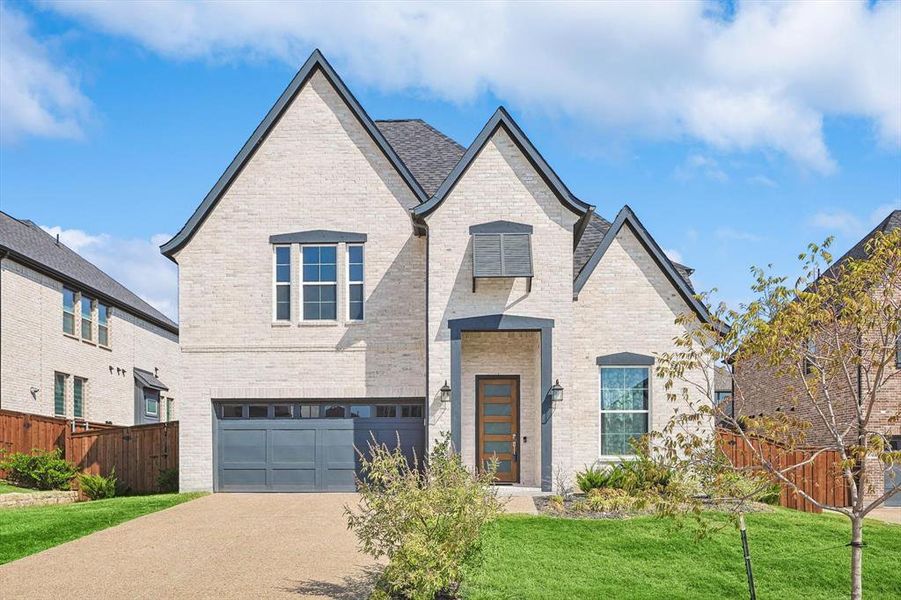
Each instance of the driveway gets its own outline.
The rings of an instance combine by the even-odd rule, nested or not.
[[[346,529],[343,506],[357,503],[356,494],[215,494],[150,514],[0,567],[0,594],[5,598],[327,598],[351,599],[366,598],[378,571],[378,564],[358,552],[355,536]]]

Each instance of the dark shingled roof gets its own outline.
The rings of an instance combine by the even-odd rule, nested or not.
[[[894,210],[868,234],[863,238],[843,256],[834,262],[832,266],[827,270],[827,274],[832,269],[850,259],[860,260],[867,258],[866,245],[875,237],[877,233],[888,233],[896,229],[901,228],[901,210]]]
[[[420,119],[410,119],[406,120],[375,120],[376,126],[427,194],[431,197],[466,152],[464,147]]]
[[[379,130],[428,195],[432,196],[464,155],[465,148],[421,119],[405,119],[403,120],[378,120],[374,121]],[[610,222],[593,212],[573,256],[574,278],[580,273],[611,226]],[[693,270],[674,261],[673,265],[692,291],[694,291],[690,278]]]
[[[593,212],[573,255],[573,268],[574,278],[579,275],[611,226],[610,222]],[[694,270],[674,261],[673,266],[685,281],[691,291],[695,292],[690,277]]]
[[[177,334],[178,326],[170,319],[71,249],[31,221],[16,219],[0,210],[0,252],[7,251],[11,258],[88,293],[96,294],[102,300]]]

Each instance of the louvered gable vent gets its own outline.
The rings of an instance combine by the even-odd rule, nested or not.
[[[531,245],[532,226],[506,221],[497,221],[469,227],[472,236],[473,262],[473,290],[475,290],[475,278],[528,277],[530,288],[533,275]]]

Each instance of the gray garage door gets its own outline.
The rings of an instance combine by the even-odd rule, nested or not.
[[[395,447],[399,438],[402,449],[411,459],[414,453],[421,458],[424,445],[424,421],[422,417],[422,403],[386,404],[356,404],[299,402],[271,404],[228,402],[215,405],[215,448],[216,475],[215,490],[224,492],[353,491],[360,463],[354,446],[365,451],[372,436],[380,443]]]
[[[887,492],[901,484],[901,467],[896,466],[886,470],[885,479],[885,486],[884,490]],[[901,507],[901,492],[897,492],[885,502],[885,506]],[[901,437],[895,437],[890,440],[892,450],[896,451],[901,450]]]

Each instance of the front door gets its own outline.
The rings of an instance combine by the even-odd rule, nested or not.
[[[496,481],[503,483],[514,483],[519,481],[519,378],[508,376],[477,376],[477,429],[476,434],[478,464],[484,468],[494,458],[497,462]]]

